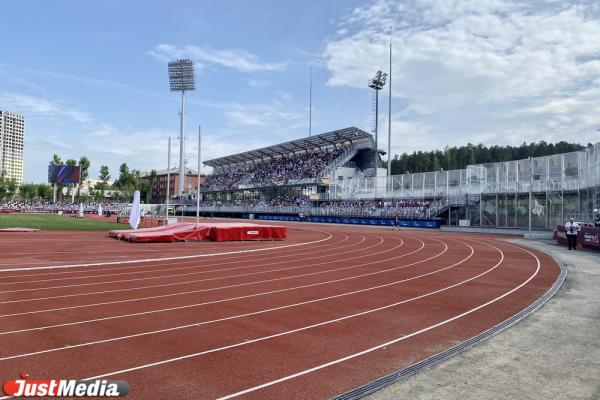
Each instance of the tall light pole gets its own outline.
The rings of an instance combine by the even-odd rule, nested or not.
[[[312,65],[310,68],[309,87],[309,137],[313,136],[312,135]]]
[[[391,189],[391,181],[390,183],[391,175],[391,134],[392,112],[392,28],[390,25],[390,32],[389,55],[389,88],[388,111],[388,150],[387,175],[388,185]]]
[[[373,79],[369,80],[368,86],[375,90],[375,127],[374,131],[375,135],[375,140],[374,163],[374,176],[377,177],[377,173],[378,161],[377,163],[378,155],[378,92],[383,89],[386,81],[387,75],[380,70],[378,70]]]
[[[184,163],[185,151],[184,120],[185,112],[185,92],[189,90],[195,90],[194,66],[192,61],[188,59],[180,59],[180,60],[169,62],[168,66],[170,89],[172,91],[177,91],[181,92],[180,132],[180,146],[179,169],[179,176],[178,195],[182,194],[184,190],[185,172],[185,167]]]
[[[167,171],[167,175],[166,208],[166,223],[168,226],[169,216],[169,209],[170,187],[170,175],[171,169],[170,171],[171,159],[171,137],[168,138],[168,142]]]
[[[200,189],[201,181],[201,175],[200,171],[201,167],[201,125],[199,125],[198,128],[198,155],[197,160],[198,164],[197,167],[198,171],[197,190],[197,195],[196,193],[197,200],[196,205],[197,203],[196,214],[196,222],[198,225],[199,221],[200,212],[199,209],[200,205],[201,187]]]

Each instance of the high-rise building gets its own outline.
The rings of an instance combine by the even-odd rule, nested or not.
[[[0,176],[10,179],[15,179],[19,185],[23,180],[24,144],[24,118],[20,115],[8,111],[0,110]]]

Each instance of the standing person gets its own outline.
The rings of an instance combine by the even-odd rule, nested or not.
[[[575,223],[573,218],[570,218],[570,221],[565,224],[566,234],[568,242],[568,249],[571,250],[571,249],[575,250],[576,248],[576,243],[577,235],[579,227],[577,223],[576,222]]]
[[[394,225],[396,230],[399,230],[400,224],[400,220],[398,215],[395,216]]]

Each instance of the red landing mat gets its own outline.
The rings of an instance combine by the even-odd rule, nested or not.
[[[287,227],[283,226],[266,225],[262,225],[246,223],[215,223],[211,224],[207,224],[210,228],[209,238],[213,241],[235,241],[258,240],[281,240],[287,238]]]
[[[160,226],[161,227],[142,228],[134,230],[129,229],[121,230],[113,230],[109,231],[109,236],[121,239],[129,240],[129,236],[132,235],[146,234],[163,232],[174,231],[193,226],[196,224],[186,223],[188,224],[180,223],[177,224]]]
[[[140,243],[187,241],[199,241],[203,240],[220,241],[276,240],[284,240],[287,236],[287,227],[283,226],[263,225],[244,223],[180,223],[172,225],[153,228],[147,228],[135,230],[124,230],[110,231],[109,236]]]

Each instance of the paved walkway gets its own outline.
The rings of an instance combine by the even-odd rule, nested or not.
[[[567,279],[557,294],[543,307],[511,328],[447,361],[423,371],[367,397],[371,400],[428,399],[461,400],[511,399],[526,400],[544,400],[555,399],[583,400],[600,399],[600,254],[584,251],[569,251],[550,242],[518,241],[524,244],[541,249],[562,261],[568,270]]]

